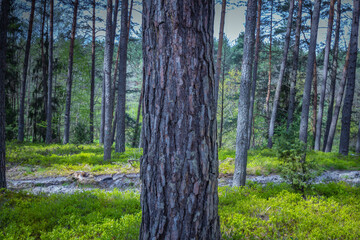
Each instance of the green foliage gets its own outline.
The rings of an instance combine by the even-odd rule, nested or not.
[[[246,187],[235,188],[225,187],[219,188],[219,212],[223,239],[358,239],[360,235],[360,188],[343,183],[317,184],[308,194],[312,195],[306,201],[287,184],[269,184],[264,187],[258,184],[250,184]],[[140,197],[138,193],[113,191],[114,192],[96,191],[77,193],[69,195],[64,194],[46,195],[34,195],[23,192],[18,193],[6,191],[0,195],[0,239],[121,239],[137,239],[140,227],[141,217]]]
[[[80,122],[75,126],[73,138],[72,142],[76,144],[80,144],[89,143],[90,141],[90,132],[89,127],[85,124],[81,122]]]
[[[315,161],[310,159],[306,160],[306,144],[299,140],[297,136],[296,132],[290,129],[289,131],[283,131],[281,135],[277,139],[276,145],[275,149],[276,149],[278,158],[281,160],[280,169],[280,173],[281,177],[288,181],[295,190],[304,193],[305,189],[311,186],[311,182],[321,173],[319,166]]]

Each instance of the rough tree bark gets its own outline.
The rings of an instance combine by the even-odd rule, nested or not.
[[[330,3],[329,17],[326,41],[324,60],[323,75],[323,80],[321,86],[320,98],[318,111],[317,114],[317,123],[316,128],[315,143],[314,150],[319,152],[320,148],[321,140],[322,124],[324,107],[326,91],[327,78],[328,74],[328,69],[330,50],[332,31],[333,27],[334,13],[334,8],[335,0],[331,0]]]
[[[273,144],[272,137],[273,139],[274,134],[275,124],[277,112],[278,102],[279,102],[282,83],[284,77],[286,64],[287,60],[288,51],[290,43],[290,38],[292,23],[293,14],[294,6],[294,0],[290,1],[289,9],[289,13],[287,25],[287,29],[285,37],[285,41],[284,45],[283,56],[280,68],[279,78],[277,84],[273,103],[273,107],[270,121],[269,125],[268,148],[272,148]]]
[[[75,40],[76,29],[77,15],[78,3],[79,5],[78,0],[75,0],[74,5],[74,9],[72,27],[70,44],[69,51],[68,71],[66,87],[66,91],[67,93],[66,98],[65,119],[64,135],[63,144],[68,144],[69,142],[70,126],[70,117],[71,103],[72,85],[73,79],[72,75],[73,65],[73,56]]]
[[[90,103],[90,142],[93,143],[94,139],[94,118],[95,90],[95,71],[96,43],[96,15],[96,0],[93,0],[92,4],[93,8],[92,17],[92,53],[91,57],[92,61],[91,70],[91,84]]]
[[[308,130],[309,110],[311,95],[311,87],[313,78],[316,49],[316,45],[319,21],[320,9],[321,0],[315,0],[312,18],[310,41],[308,59],[307,58],[306,76],[303,95],[303,99],[301,117],[299,136],[299,138],[302,142],[307,143]]]
[[[249,112],[250,98],[251,82],[253,59],[255,36],[256,15],[257,7],[257,0],[248,0],[247,5],[247,9],[245,29],[244,42],[244,52],[241,71],[240,94],[239,98],[238,111],[237,128],[236,145],[235,168],[233,180],[233,186],[244,186],[246,181],[246,170],[247,160],[248,142]]]
[[[142,220],[140,232],[140,239],[220,239],[217,186],[218,169],[216,139],[216,121],[215,88],[213,56],[213,41],[214,1],[190,0],[144,0],[143,5],[143,52],[145,71],[143,138],[144,155],[141,159],[141,168],[142,194],[141,198],[142,214]]]
[[[121,14],[121,21],[120,44],[120,54],[119,65],[118,94],[117,112],[118,116],[117,124],[116,135],[115,151],[120,153],[125,151],[125,120],[126,108],[125,110],[126,102],[126,86],[127,52],[128,38],[127,34],[128,22],[128,0],[124,0],[126,1],[122,1]]]
[[[48,62],[49,60],[48,67],[48,82],[47,91],[48,89],[47,96],[47,122],[46,139],[46,143],[49,144],[52,142],[52,85],[53,79],[52,81],[53,75],[53,16],[54,0],[50,0],[50,18],[49,45],[49,57]]]
[[[270,101],[271,85],[272,63],[271,65],[272,59],[272,37],[273,29],[272,31],[273,19],[273,0],[271,0],[271,6],[270,25],[270,33],[269,52],[269,62],[268,77],[267,92],[266,99],[265,110],[267,121],[269,121],[269,117]]]
[[[6,152],[5,131],[5,82],[6,60],[7,33],[8,21],[8,16],[10,8],[10,0],[4,0],[1,2],[0,23],[0,188],[7,188],[6,177],[6,168],[5,163],[6,159]]]
[[[323,142],[323,151],[325,151],[330,127],[333,114],[335,95],[335,91],[337,75],[338,62],[339,44],[340,33],[341,17],[341,0],[337,0],[337,18],[336,23],[335,38],[333,50],[333,56],[332,69],[330,79],[331,77],[330,90],[330,101],[327,114],[327,118],[325,132]]]
[[[217,107],[218,99],[219,83],[220,79],[222,55],[222,50],[223,44],[225,19],[226,9],[226,0],[222,0],[222,7],[220,21],[219,36],[217,54],[217,58],[215,76],[215,97],[216,105]]]
[[[112,11],[113,9],[112,0],[107,0],[107,5],[106,28],[105,44],[104,57],[104,64],[103,68],[104,74],[104,85],[105,89],[104,93],[104,97],[102,100],[105,104],[105,111],[104,134],[104,161],[111,160],[112,130],[112,112],[113,112],[111,100],[112,90],[111,73],[112,67],[112,47],[111,45],[113,33],[112,22]]]
[[[297,74],[298,68],[299,55],[300,35],[301,28],[302,14],[302,5],[303,1],[299,0],[298,3],[298,8],[296,24],[295,37],[295,42],[293,50],[293,61],[292,68],[290,76],[290,90],[289,101],[288,114],[287,125],[287,129],[288,131],[290,127],[293,122],[294,118],[295,105],[296,89]]]
[[[348,69],[347,76],[346,88],[344,102],[342,110],[342,120],[340,140],[339,153],[344,155],[348,155],[349,150],[350,134],[350,128],[351,122],[352,108],[355,90],[356,67],[357,61],[357,56],[358,48],[357,50],[358,42],[359,21],[360,11],[360,0],[353,0],[353,13],[352,28],[350,42],[350,53]]]
[[[256,83],[257,77],[258,61],[259,57],[260,45],[260,32],[261,18],[261,14],[262,0],[258,0],[257,11],[256,35],[255,46],[255,55],[254,62],[252,79],[251,88],[250,102],[249,113],[249,119],[248,138],[249,142],[248,144],[248,148],[250,148],[250,146],[253,130],[252,132],[253,122],[254,103],[255,101]]]
[[[29,25],[27,39],[25,51],[22,79],[21,86],[21,94],[19,110],[18,123],[18,135],[17,139],[20,143],[24,141],[24,127],[25,129],[24,122],[25,98],[26,92],[26,83],[28,64],[29,57],[31,44],[32,31],[34,16],[35,4],[35,0],[32,0],[30,17],[29,21]]]

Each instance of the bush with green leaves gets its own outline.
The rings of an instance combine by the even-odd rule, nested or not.
[[[306,159],[306,144],[298,139],[298,135],[295,130],[290,129],[289,131],[283,131],[281,135],[277,139],[275,147],[278,157],[281,162],[279,168],[281,177],[288,181],[295,190],[303,193],[304,198],[305,197],[304,193],[307,188],[311,187],[311,184],[314,179],[321,174],[321,169],[318,163],[311,159]]]

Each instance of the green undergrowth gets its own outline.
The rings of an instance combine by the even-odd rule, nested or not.
[[[82,145],[68,144],[67,145],[55,144],[50,145],[29,143],[20,144],[15,142],[11,142],[7,144],[7,162],[9,167],[18,170],[8,176],[12,178],[45,176],[68,175],[76,171],[86,171],[94,174],[131,173],[135,173],[139,172],[139,162],[134,160],[139,160],[142,154],[142,150],[137,148],[127,148],[125,153],[119,154],[113,151],[111,160],[107,162],[103,162],[103,147],[98,144],[86,144]],[[247,173],[253,175],[266,175],[279,172],[282,161],[278,159],[276,151],[267,148],[263,149],[249,150],[248,157]],[[324,169],[329,170],[360,170],[360,157],[351,155],[346,157],[336,153],[312,152],[307,153],[307,158],[316,162]],[[235,150],[220,149],[218,154],[220,163],[219,167],[220,175],[229,175],[233,174],[235,165]]]
[[[343,183],[317,184],[308,194],[307,200],[302,199],[301,194],[294,193],[290,186],[285,184],[276,185],[271,183],[264,187],[257,184],[250,183],[247,187],[234,188],[228,187],[219,187],[219,212],[223,239],[360,239],[360,187],[352,186]],[[141,220],[140,198],[138,193],[117,191],[109,192],[97,190],[89,192],[79,193],[69,195],[63,194],[49,195],[34,195],[23,192],[18,193],[8,191],[0,195],[0,239],[121,239],[137,239]]]

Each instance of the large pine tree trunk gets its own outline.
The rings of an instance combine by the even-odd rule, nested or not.
[[[48,67],[48,84],[47,89],[48,87],[47,98],[47,122],[46,139],[46,143],[49,144],[52,142],[52,87],[53,79],[52,81],[53,73],[53,16],[54,0],[50,0],[50,22],[49,43],[49,57],[48,62],[49,60]]]
[[[218,99],[218,95],[220,76],[221,70],[222,52],[223,44],[225,19],[226,9],[226,0],[222,0],[222,7],[220,21],[219,36],[217,54],[217,58],[215,76],[215,95],[216,107],[217,105]]]
[[[75,40],[76,29],[77,15],[78,4],[78,0],[75,0],[74,5],[74,9],[72,27],[70,44],[69,51],[68,72],[66,88],[66,94],[67,92],[66,99],[65,118],[64,137],[63,142],[64,144],[68,144],[69,142],[70,126],[70,118],[71,102],[72,86],[73,78],[72,74],[73,66],[73,56]]]
[[[142,194],[141,198],[142,214],[142,220],[139,239],[220,239],[220,230],[218,212],[218,202],[217,185],[218,169],[216,139],[216,121],[215,88],[213,57],[213,41],[214,1],[186,0],[171,0],[167,1],[153,0],[145,0],[143,4],[143,52],[145,71],[144,111],[143,132],[143,145],[144,153],[141,159],[141,168]]]
[[[253,130],[252,132],[253,124],[253,118],[255,97],[256,87],[257,75],[258,63],[260,47],[260,32],[261,18],[261,14],[262,0],[258,0],[257,13],[256,33],[255,50],[255,55],[254,62],[252,79],[251,88],[250,102],[249,113],[249,120],[248,137],[249,141],[248,148],[250,148],[250,146]]]
[[[290,90],[289,101],[288,114],[287,125],[287,129],[288,131],[290,127],[293,122],[294,118],[295,105],[296,97],[296,88],[297,76],[299,57],[300,34],[301,29],[302,13],[302,5],[303,1],[299,0],[298,3],[298,8],[296,24],[295,37],[295,42],[293,50],[293,61],[292,68],[290,76]]]
[[[104,134],[104,161],[110,160],[111,158],[112,132],[112,114],[113,110],[111,100],[112,102],[112,84],[111,80],[112,60],[112,48],[111,44],[113,35],[112,22],[112,0],[107,0],[107,6],[106,29],[105,45],[104,56],[104,80],[105,92],[103,101],[105,104],[105,111]]]
[[[348,155],[349,150],[350,134],[351,116],[352,114],[352,108],[355,90],[356,67],[357,59],[358,35],[359,27],[360,5],[360,0],[353,0],[353,14],[352,27],[350,41],[350,53],[348,69],[347,76],[346,89],[343,107],[342,112],[342,119],[341,132],[340,139],[339,152],[344,155]]]
[[[253,59],[255,36],[257,1],[255,0],[248,0],[247,5],[247,9],[245,29],[244,42],[244,52],[241,71],[240,94],[239,98],[238,111],[237,127],[236,146],[235,169],[233,180],[233,186],[244,186],[246,181],[247,154],[249,141],[248,140],[249,114],[250,100],[251,82]]]
[[[96,0],[93,0],[92,5],[93,5],[92,20],[92,53],[91,57],[92,61],[91,70],[91,84],[90,103],[90,142],[93,143],[94,139],[94,107],[95,101],[94,103],[95,91],[95,52],[96,44],[95,40],[96,34],[96,28],[95,30],[96,24]]]
[[[4,0],[1,2],[0,23],[0,188],[7,188],[6,178],[5,153],[6,153],[5,130],[5,83],[6,61],[6,54],[7,38],[8,16],[10,8],[10,0]]]
[[[24,130],[25,126],[24,121],[25,99],[26,91],[26,83],[28,64],[29,57],[31,44],[32,30],[33,23],[34,17],[35,4],[35,0],[32,0],[30,17],[29,21],[29,25],[25,52],[23,70],[21,86],[21,94],[19,110],[18,123],[18,141],[23,143],[24,139]]]
[[[314,150],[319,151],[320,149],[321,138],[322,126],[323,115],[325,99],[328,70],[328,69],[330,50],[332,32],[334,16],[334,8],[335,0],[331,0],[330,3],[329,17],[328,24],[326,43],[325,50],[324,60],[323,75],[323,79],[321,87],[320,97],[319,108],[317,114],[317,123],[316,128],[315,143]]]
[[[332,69],[330,79],[331,77],[330,90],[330,101],[327,114],[327,118],[325,131],[323,143],[323,151],[325,151],[330,127],[333,114],[335,95],[335,91],[337,75],[338,62],[339,44],[341,16],[341,0],[337,0],[337,18],[336,23],[335,38],[333,50],[333,56]]]
[[[271,6],[270,25],[270,30],[269,55],[269,63],[268,76],[267,91],[265,107],[265,112],[267,120],[268,121],[269,121],[269,117],[270,101],[271,88],[272,68],[272,39],[273,29],[272,31],[273,23],[273,0],[271,0]]]
[[[312,19],[310,41],[308,57],[307,62],[306,72],[306,76],[303,95],[303,99],[301,117],[299,136],[299,138],[302,142],[307,143],[308,130],[309,110],[310,103],[311,97],[311,87],[313,78],[316,49],[316,45],[319,21],[321,0],[315,0],[314,7],[312,15]]]
[[[280,68],[279,78],[278,80],[274,98],[272,112],[269,126],[268,147],[272,149],[273,143],[272,139],[274,135],[275,124],[278,104],[279,102],[282,83],[284,77],[287,59],[288,51],[290,43],[290,38],[292,23],[293,14],[294,6],[294,0],[290,1],[289,9],[289,13],[287,25],[287,29],[285,37],[285,41],[284,45],[283,56]]]
[[[116,152],[120,152],[120,153],[125,151],[125,126],[126,108],[125,110],[126,102],[126,83],[127,55],[128,35],[127,31],[128,27],[128,0],[124,0],[126,1],[122,1],[121,14],[121,21],[120,44],[120,52],[119,67],[118,65],[119,70],[118,91],[118,101],[117,110],[118,118],[116,134],[116,139],[115,148]]]

